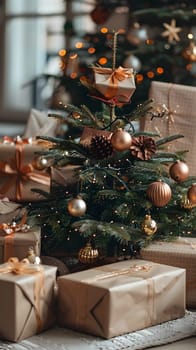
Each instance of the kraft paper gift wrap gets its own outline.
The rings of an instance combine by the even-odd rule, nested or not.
[[[60,277],[57,279],[58,291],[58,313],[57,318],[60,326],[67,327],[79,331],[103,337],[104,338],[109,338],[148,327],[157,324],[184,316],[185,310],[185,270],[183,269],[153,263],[138,259],[116,263],[83,271]]]
[[[94,85],[95,89],[105,97],[105,99],[110,100],[115,99],[119,102],[126,103],[130,102],[130,99],[133,94],[135,90],[135,81],[134,74],[132,69],[128,68],[119,67],[115,69],[98,67],[93,67],[94,75],[94,81],[95,79]]]
[[[52,193],[52,189],[57,186],[64,186],[65,188],[68,187],[70,192],[71,186],[74,186],[75,189],[75,187],[76,185],[79,180],[79,172],[81,168],[80,166],[74,165],[66,165],[68,166],[60,167],[51,167],[51,191]]]
[[[149,93],[149,98],[152,98],[160,110],[164,104],[168,110],[167,114],[161,118],[153,118],[151,121],[151,116],[149,115],[145,117],[144,122],[141,126],[141,129],[146,131],[159,133],[162,138],[170,135],[179,134],[183,135],[183,137],[171,142],[168,145],[168,150],[172,152],[180,151],[184,150],[188,151],[185,155],[185,161],[186,161],[190,171],[190,175],[195,176],[196,174],[196,159],[195,155],[196,145],[196,132],[195,134],[196,126],[196,87],[187,86],[178,84],[166,83],[164,82],[152,81]]]
[[[29,264],[30,272],[26,271],[20,274],[10,272],[6,273],[2,273],[2,270],[7,268],[8,263],[0,265],[0,339],[4,339],[15,342],[18,342],[44,330],[54,325],[55,319],[54,305],[55,301],[54,289],[56,280],[56,267],[41,265],[42,270],[34,273],[35,265]]]
[[[27,255],[28,248],[31,247],[34,249],[36,255],[38,256],[40,255],[41,237],[41,229],[38,227],[34,227],[25,232],[20,231],[11,233],[12,234],[6,234],[1,228],[0,231],[0,263],[7,261],[10,257],[14,256],[20,259],[20,260],[26,257]],[[1,227],[3,225],[0,225],[0,229]]]
[[[196,308],[196,238],[184,238],[182,237],[173,242],[158,242],[152,243],[147,247],[142,249],[140,254],[142,259],[152,261],[157,263],[164,264],[186,269],[186,301],[187,307]]]
[[[3,198],[1,199],[0,200],[0,224],[5,222],[9,223],[13,221],[13,219],[15,219],[22,216],[24,212],[24,207],[23,209],[20,203],[11,202],[8,198]]]
[[[56,118],[48,117],[47,113],[44,112],[36,109],[31,109],[30,113],[25,130],[23,137],[47,136],[55,137],[57,133],[58,125],[58,121]]]
[[[34,168],[33,163],[37,152],[43,151],[43,146],[36,144],[25,144],[21,143],[17,144],[12,143],[8,144],[3,142],[0,146],[0,197],[7,197],[11,201],[21,202],[22,201],[37,201],[44,198],[39,194],[32,191],[32,189],[37,189],[49,192],[50,188],[50,175],[47,170],[38,170]]]

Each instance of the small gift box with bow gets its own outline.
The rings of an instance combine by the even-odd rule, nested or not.
[[[164,264],[186,269],[186,301],[187,307],[194,308],[196,307],[196,238],[183,237],[179,237],[176,241],[172,242],[156,242],[152,243],[148,246],[142,249],[140,253],[142,259],[153,261],[157,263]]]
[[[104,338],[109,338],[141,329],[184,316],[185,310],[185,270],[178,268],[168,266],[137,259],[115,263],[64,276],[59,277],[57,281],[58,289],[58,311],[57,318],[60,326],[67,327],[83,332],[100,336]]]
[[[93,67],[94,77],[94,89],[98,91],[105,100],[109,101],[114,104],[120,104],[129,103],[131,97],[136,89],[135,84],[135,80],[133,70],[121,67],[115,68],[117,69],[97,67]]]
[[[16,224],[16,222],[9,223],[1,223],[0,226],[0,263],[7,261],[10,257],[15,256],[21,259],[25,258],[27,255],[27,251],[30,246],[34,249],[36,255],[40,256],[41,234],[41,229],[38,227],[34,227],[32,228],[25,223],[21,222],[20,224]]]
[[[34,142],[30,139],[25,139],[17,138],[13,140],[9,138],[4,138],[4,141],[0,145],[0,198],[7,197],[11,201],[19,202],[44,200],[44,196],[32,190],[39,190],[49,192],[50,190],[50,175],[47,167],[43,169],[39,169],[37,159],[39,159],[39,154],[43,151],[44,145]]]
[[[44,330],[54,325],[55,319],[55,291],[56,275],[57,267],[50,266],[30,264],[27,259],[20,261],[16,258],[10,258],[7,263],[0,265],[0,339],[4,339],[15,342],[18,342]]]

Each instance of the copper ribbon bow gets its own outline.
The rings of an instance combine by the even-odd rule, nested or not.
[[[19,136],[15,136],[17,137],[13,138],[9,136],[4,136],[3,139],[3,143],[6,144],[32,144],[32,138],[22,138]]]
[[[42,323],[40,313],[40,297],[44,284],[44,279],[43,268],[39,265],[33,265],[29,263],[28,259],[24,259],[20,261],[19,260],[19,259],[15,257],[11,257],[5,265],[1,268],[0,269],[0,274],[9,273],[11,273],[17,275],[38,275],[35,277],[34,292],[34,303],[33,305],[35,312],[37,324],[37,332],[40,332],[42,328]]]
[[[27,214],[25,213],[22,217],[20,223],[17,224],[16,222],[8,223],[4,223],[0,224],[0,236],[4,235],[4,261],[7,261],[14,253],[14,237],[16,232],[20,232],[22,233],[27,232],[30,230],[30,226],[26,224],[26,222]]]
[[[12,187],[14,182],[15,182],[16,186],[16,199],[21,201],[22,197],[23,183],[28,181],[29,180],[45,185],[49,186],[50,182],[50,178],[49,178],[48,174],[35,172],[35,171],[32,164],[30,163],[26,165],[23,165],[23,142],[19,142],[15,144],[16,149],[15,150],[15,159],[12,159],[10,163],[4,162],[5,161],[0,161],[0,172],[10,175],[12,175],[8,181],[1,187],[0,192],[1,194],[5,195],[10,188]]]
[[[4,223],[0,224],[0,236],[2,232],[5,234],[9,235],[16,232],[25,232],[29,231],[30,227],[27,223],[26,225],[27,214],[25,212],[22,217],[20,223],[17,224],[17,223],[13,221],[12,223]]]
[[[119,83],[119,81],[122,81],[128,78],[130,78],[134,76],[132,70],[124,68],[120,66],[118,68],[114,70],[111,68],[93,67],[94,72],[98,74],[101,74],[106,75],[106,83],[108,80],[109,85],[107,89],[105,94],[104,94],[107,99],[109,99],[115,97],[116,95]],[[108,76],[109,74],[109,78]]]

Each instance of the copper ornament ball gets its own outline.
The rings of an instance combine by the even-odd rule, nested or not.
[[[194,184],[189,188],[187,193],[187,197],[192,204],[196,204],[196,183]]]
[[[170,186],[166,183],[160,180],[161,181],[156,181],[150,184],[147,189],[147,196],[153,205],[157,207],[162,207],[166,205],[170,201],[172,194],[172,192]]]
[[[132,137],[131,136],[128,132],[123,130],[120,128],[119,128],[112,134],[111,141],[112,147],[117,151],[124,151],[128,149],[131,145],[132,141]]]
[[[70,200],[67,207],[69,214],[75,217],[79,217],[84,215],[86,211],[87,207],[85,201],[81,198],[75,198],[71,200]]]
[[[172,164],[169,170],[169,173],[172,179],[179,183],[184,181],[188,178],[189,174],[189,169],[188,165],[185,162],[178,160],[173,164]]]

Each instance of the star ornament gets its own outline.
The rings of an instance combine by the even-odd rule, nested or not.
[[[170,24],[167,23],[163,23],[163,25],[166,29],[162,34],[163,37],[168,37],[168,42],[171,43],[174,41],[180,41],[180,38],[178,34],[182,29],[180,27],[176,27],[176,20],[174,19],[172,19]]]

